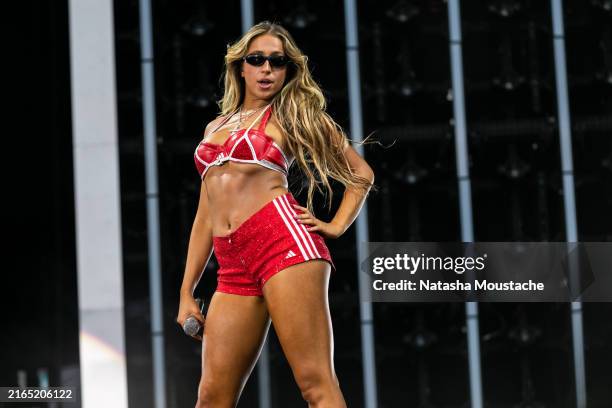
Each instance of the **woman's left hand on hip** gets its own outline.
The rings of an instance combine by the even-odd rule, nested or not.
[[[302,224],[306,225],[306,229],[310,232],[317,232],[321,234],[324,238],[329,238],[334,239],[339,237],[342,233],[342,228],[334,223],[328,223],[320,220],[310,213],[310,212],[307,208],[300,206],[296,204],[292,204],[294,208],[303,211],[302,213],[294,216],[295,219]]]

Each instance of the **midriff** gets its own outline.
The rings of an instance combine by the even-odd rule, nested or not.
[[[224,237],[235,231],[245,221],[267,203],[276,197],[288,192],[288,184],[285,176],[281,173],[253,163],[242,163],[229,161],[220,165],[214,166],[208,170],[203,182],[206,189],[212,229],[212,235],[216,237]]]

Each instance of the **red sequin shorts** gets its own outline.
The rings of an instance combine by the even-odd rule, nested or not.
[[[213,236],[214,253],[219,264],[217,276],[217,291],[248,296],[263,296],[262,289],[267,280],[280,271],[292,265],[315,259],[321,259],[330,263],[333,272],[335,266],[322,236],[316,231],[310,232],[305,228],[310,224],[301,224],[293,217],[303,211],[292,206],[292,204],[299,204],[290,192],[288,192],[273,199],[252,215],[228,236]]]

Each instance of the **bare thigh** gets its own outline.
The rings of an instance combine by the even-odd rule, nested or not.
[[[301,381],[308,382],[313,375],[337,382],[333,362],[333,334],[328,301],[328,289],[331,267],[327,262],[319,260],[313,260],[290,266],[271,277],[262,288],[273,324],[284,353],[301,388]]]
[[[237,401],[258,358],[270,325],[269,315],[263,297],[245,296],[215,292],[211,300],[206,317],[202,354],[202,376],[200,381],[199,398],[205,398],[200,394],[205,393],[206,397],[218,401]]]

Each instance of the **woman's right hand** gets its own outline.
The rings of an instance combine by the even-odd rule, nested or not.
[[[176,321],[180,325],[182,330],[186,319],[191,315],[193,315],[203,328],[205,324],[205,319],[200,310],[197,303],[192,295],[186,294],[181,294],[178,315]],[[202,337],[198,335],[190,336],[196,339],[202,341]]]

